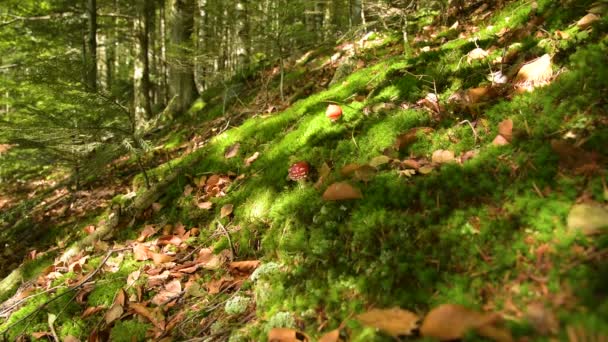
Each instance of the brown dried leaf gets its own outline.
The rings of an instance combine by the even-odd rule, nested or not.
[[[149,255],[152,259],[155,265],[160,265],[165,263],[170,262],[174,260],[174,257],[172,256],[160,253],[156,253],[150,252]]]
[[[568,215],[567,222],[568,229],[574,231],[579,230],[586,235],[593,235],[608,231],[608,208],[601,206],[592,204],[583,203],[579,204],[575,204],[571,209]]]
[[[394,146],[396,150],[400,150],[406,148],[417,140],[418,133],[422,131],[425,135],[430,133],[434,130],[429,127],[416,127],[411,129],[405,133],[398,135],[395,141]]]
[[[164,289],[162,290],[154,296],[151,302],[156,305],[159,306],[163,305],[167,303],[181,294],[182,289],[180,280],[176,279],[165,285]]]
[[[250,260],[246,261],[239,261],[231,262],[227,265],[231,273],[246,274],[250,274],[259,266],[261,262],[258,260]]]
[[[93,307],[87,307],[83,312],[81,315],[81,319],[82,317],[83,319],[91,316],[95,314],[104,310],[105,308],[102,306],[97,306]]]
[[[371,181],[376,174],[378,170],[374,167],[366,164],[361,166],[355,171],[354,176],[353,178],[360,181],[367,182]]]
[[[492,141],[492,145],[497,146],[501,146],[508,145],[509,143],[509,141],[501,135],[500,134],[495,137],[496,138]]]
[[[379,166],[389,163],[391,160],[392,159],[387,156],[383,155],[381,155],[374,158],[369,162],[369,166],[376,168]]]
[[[184,196],[188,196],[191,195],[194,189],[193,188],[191,185],[187,184],[184,189],[183,194]]]
[[[502,328],[496,327],[493,325],[501,320],[499,315],[491,313],[483,313],[471,310],[460,305],[450,304],[442,304],[428,313],[423,322],[420,330],[421,336],[435,338],[443,341],[460,339],[464,337],[467,332],[474,329],[478,334],[501,341],[511,341],[510,337],[510,333]]]
[[[111,308],[107,311],[104,317],[106,324],[110,324],[116,320],[121,317],[124,312],[124,307],[118,303],[114,303]]]
[[[349,200],[354,199],[359,199],[363,198],[361,191],[347,183],[342,182],[334,183],[328,187],[322,196],[324,200],[329,201]]]
[[[591,26],[594,22],[599,20],[600,18],[599,16],[593,13],[589,13],[586,15],[578,20],[576,25],[581,29],[585,29]]]
[[[470,63],[474,60],[479,60],[484,59],[489,56],[488,52],[483,49],[478,47],[470,51],[467,55],[467,62]]]
[[[222,207],[220,213],[221,218],[224,218],[231,215],[233,211],[234,207],[233,204],[227,204],[223,206]]]
[[[305,334],[293,329],[285,328],[274,328],[269,331],[268,336],[268,342],[306,342],[311,341]]]
[[[79,340],[77,337],[70,335],[63,337],[63,342],[80,342],[80,338]]]
[[[228,159],[232,158],[237,156],[240,148],[240,143],[235,143],[235,144],[227,148],[227,149],[224,155],[225,158]]]
[[[537,87],[543,86],[549,83],[553,75],[551,60],[551,57],[547,54],[542,56],[523,65],[517,74],[513,82],[520,91],[530,91]]]
[[[149,248],[142,244],[137,244],[133,246],[133,252],[135,260],[140,261],[144,261],[149,259]]]
[[[84,228],[84,232],[89,235],[95,232],[96,227],[93,225],[89,225]]]
[[[501,121],[498,126],[498,133],[502,136],[508,141],[510,142],[512,140],[513,132],[512,134],[513,126],[513,121],[510,119],[506,119],[502,121]]]
[[[331,173],[331,169],[328,164],[324,162],[321,167],[319,171],[319,178],[315,184],[314,186],[317,190],[318,189],[324,184],[329,177]]]
[[[432,153],[432,162],[436,164],[441,164],[455,162],[455,157],[453,152],[448,150],[438,150]]]
[[[142,304],[138,303],[131,303],[129,306],[135,313],[147,319],[156,327],[161,330],[164,330],[165,326],[163,319],[159,319],[148,310],[148,308]]]
[[[318,342],[339,342],[340,340],[340,329],[336,329],[327,333],[322,336],[321,337]]]
[[[138,242],[142,242],[146,240],[147,238],[156,234],[157,230],[154,225],[146,225],[142,231],[137,239]]]
[[[197,203],[197,207],[204,210],[210,210],[212,208],[213,204],[212,202],[206,201],[205,202],[201,202]]]
[[[252,156],[248,157],[245,161],[245,165],[248,166],[250,166],[253,162],[257,160],[260,154],[259,152],[255,152]]]
[[[356,319],[360,321],[364,325],[378,329],[396,338],[400,336],[407,336],[412,335],[413,330],[417,327],[418,316],[410,311],[397,308],[392,308],[390,309],[373,309],[365,313],[356,316]]]
[[[361,165],[356,163],[351,163],[346,165],[340,170],[340,174],[344,177],[348,177],[352,175],[355,171],[361,167]]]

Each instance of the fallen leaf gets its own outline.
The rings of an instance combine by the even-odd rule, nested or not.
[[[354,187],[347,183],[341,182],[337,182],[339,183],[334,183],[328,187],[322,196],[324,200],[329,201],[348,200],[355,199],[359,199],[363,198],[360,190]]]
[[[367,182],[371,181],[376,174],[378,170],[374,167],[366,164],[359,167],[354,173],[354,179],[365,182],[367,183]]]
[[[321,336],[318,342],[339,342],[340,340],[340,329],[335,329]]]
[[[579,28],[584,30],[585,29],[589,27],[595,22],[599,20],[600,18],[599,16],[593,13],[589,13],[580,19],[579,19],[576,24]]]
[[[221,218],[224,218],[231,215],[234,207],[233,204],[227,204],[223,206],[222,207],[220,211],[222,213],[220,214]]]
[[[356,163],[351,163],[342,167],[341,171],[340,169],[340,174],[344,177],[348,177],[352,175],[355,171],[361,167],[361,165]]]
[[[329,177],[331,173],[331,169],[328,164],[324,162],[321,167],[319,171],[319,177],[317,181],[314,186],[318,190],[326,181]]]
[[[406,148],[417,140],[418,135],[419,131],[425,134],[430,134],[434,130],[429,127],[416,127],[411,129],[405,133],[398,135],[395,141],[394,146],[396,150],[400,150]]]
[[[124,312],[124,310],[123,306],[118,303],[114,303],[104,316],[105,321],[108,325],[115,321],[116,320],[121,317]]]
[[[135,270],[128,275],[127,280],[127,286],[130,287],[134,286],[136,281],[140,278],[141,272],[140,270]]]
[[[65,336],[62,341],[65,342],[80,342],[80,338],[79,340],[77,337],[70,335],[66,336]]]
[[[501,146],[508,145],[509,143],[509,142],[506,138],[499,134],[495,138],[492,142],[492,145],[497,146]]]
[[[594,235],[606,230],[601,228],[608,228],[608,209],[602,206],[584,203],[581,204],[575,204],[571,209],[568,215],[567,221],[567,225],[570,230],[580,230],[586,235]]]
[[[248,157],[245,161],[245,165],[248,166],[250,166],[253,162],[257,160],[260,154],[259,152],[255,152],[252,156]]]
[[[204,210],[210,210],[212,208],[213,204],[212,202],[206,201],[205,202],[201,202],[197,203],[197,207]]]
[[[501,121],[498,126],[498,133],[508,141],[511,141],[512,139],[513,121],[510,119],[506,119],[502,121]]]
[[[479,60],[484,59],[489,56],[488,52],[483,49],[478,47],[470,51],[467,55],[467,61],[469,64],[474,60]]]
[[[406,170],[402,170],[398,171],[400,178],[401,176],[405,177],[410,178],[414,175],[416,174],[416,170],[410,169],[404,169]]]
[[[138,303],[131,303],[128,307],[132,310],[137,314],[147,319],[156,327],[161,330],[164,330],[165,326],[163,321],[159,319],[148,310],[145,305]]]
[[[387,156],[383,155],[381,155],[372,159],[369,163],[369,165],[375,168],[376,168],[379,166],[389,163],[391,159]]]
[[[156,213],[160,212],[160,211],[163,207],[164,206],[160,203],[156,202],[151,205],[153,211]]]
[[[258,260],[249,260],[245,261],[239,261],[231,262],[227,265],[231,273],[247,274],[251,274],[260,264],[261,262]]]
[[[236,157],[238,154],[240,147],[240,143],[235,143],[235,144],[227,148],[226,152],[225,152],[224,156],[226,159],[230,159]]]
[[[427,165],[420,167],[418,170],[419,173],[424,175],[428,174],[432,172],[434,168],[430,165]]]
[[[93,225],[89,225],[84,228],[85,233],[89,235],[95,232],[96,227]]]
[[[51,332],[32,332],[32,337],[34,337],[36,339],[41,339],[45,337],[48,337],[53,338],[53,336]]]
[[[500,342],[513,341],[508,332],[502,328],[492,326],[501,320],[499,315],[491,313],[481,313],[467,308],[460,305],[450,304],[442,304],[429,312],[425,318],[420,328],[420,332],[422,336],[435,338],[444,341],[461,339],[471,330],[475,330],[478,334],[492,338],[492,336],[500,338]],[[508,336],[505,341],[504,336]]]
[[[183,193],[184,196],[188,196],[192,194],[193,190],[193,187],[189,184],[185,186]]]
[[[310,340],[305,334],[293,329],[285,328],[274,328],[269,331],[268,336],[268,342],[306,342]]]
[[[432,157],[432,159],[431,157],[433,163],[438,164],[450,163],[455,161],[455,157],[453,152],[448,150],[438,150],[434,152],[433,151]]]
[[[133,246],[133,252],[135,260],[140,261],[144,261],[149,259],[149,248],[142,244],[137,244]]]
[[[154,225],[146,225],[142,231],[141,231],[139,236],[137,239],[137,241],[141,242],[145,241],[148,237],[153,236],[157,231],[157,230]]]
[[[151,301],[154,305],[160,306],[165,304],[177,297],[181,294],[182,289],[180,280],[176,279],[165,285],[164,289],[162,290],[153,297]]]
[[[551,61],[551,57],[547,54],[542,56],[523,65],[517,74],[513,82],[517,89],[521,91],[530,91],[537,87],[543,86],[549,83],[553,75]]]
[[[174,256],[173,258],[172,256],[160,253],[152,253],[152,252],[148,254],[150,255],[155,265],[158,265],[169,262],[174,260]]]
[[[390,309],[373,309],[365,313],[356,316],[356,319],[364,325],[378,329],[395,338],[402,336],[408,336],[412,335],[414,329],[416,329],[419,318],[417,315],[409,311],[398,308],[392,308]]]
[[[102,306],[97,306],[93,307],[87,307],[83,312],[81,315],[81,319],[82,317],[83,319],[91,316],[95,314],[104,310],[105,308]]]

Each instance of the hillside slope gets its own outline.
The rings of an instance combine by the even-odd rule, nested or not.
[[[55,208],[46,208],[40,219],[50,223],[45,231],[27,233],[28,222],[4,231],[42,237],[38,251],[0,284],[0,331],[11,342],[23,336],[47,338],[69,338],[121,341],[143,340],[264,341],[271,333],[280,341],[304,340],[302,332],[312,341],[331,331],[325,340],[389,341],[400,335],[442,337],[449,330],[454,338],[503,340],[556,338],[573,340],[608,334],[606,223],[608,219],[606,172],[608,117],[608,44],[605,2],[564,1],[559,9],[550,1],[512,1],[498,11],[472,7],[467,17],[448,28],[429,21],[405,52],[402,40],[388,33],[373,33],[338,46],[335,51],[316,51],[292,62],[284,79],[285,99],[280,101],[278,69],[261,72],[256,79],[241,81],[245,91],[236,92],[225,113],[227,89],[207,92],[191,109],[191,120],[155,139],[157,146],[146,158],[153,183],[164,186],[146,190],[141,173],[134,177],[134,160],[116,160],[114,174],[90,184],[92,196],[83,196],[68,220]],[[453,304],[454,314],[426,320],[423,329],[411,329],[410,312],[421,318],[440,304]],[[305,161],[309,168],[306,178],[295,182],[288,177],[291,166]],[[324,115],[329,104],[339,104],[344,114],[334,123]],[[590,11],[596,13],[595,22],[579,22]],[[498,321],[480,312],[501,314],[505,322]],[[396,307],[410,311],[369,311]],[[109,187],[117,196],[99,194]]]

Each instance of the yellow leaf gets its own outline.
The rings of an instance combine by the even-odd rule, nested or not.
[[[387,156],[383,155],[381,155],[372,159],[369,163],[370,166],[378,168],[376,167],[389,163],[391,159]]]
[[[417,327],[417,322],[419,318],[417,315],[409,311],[398,308],[393,308],[389,309],[373,309],[365,313],[359,315],[355,318],[364,325],[378,329],[396,338],[400,336],[407,336],[412,335],[413,330]]]
[[[224,218],[231,215],[233,211],[234,206],[231,204],[227,204],[221,207],[221,218]]]
[[[453,162],[455,161],[455,157],[453,152],[452,151],[444,150],[438,150],[432,153],[432,162],[436,164],[441,164]]]

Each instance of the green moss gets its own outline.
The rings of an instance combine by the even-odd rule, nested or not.
[[[151,327],[149,324],[136,321],[137,320],[120,320],[115,323],[110,332],[110,339],[113,341],[121,342],[142,341],[146,341],[146,334],[147,330]]]

